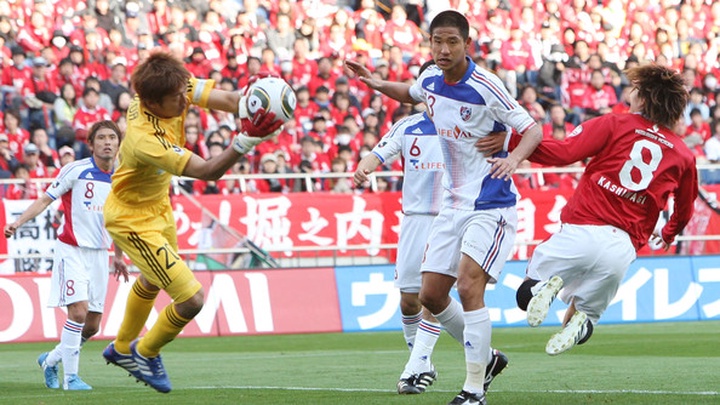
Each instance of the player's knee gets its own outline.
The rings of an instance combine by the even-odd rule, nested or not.
[[[201,289],[189,299],[181,303],[177,303],[175,307],[178,314],[182,317],[187,319],[191,319],[195,317],[202,309],[204,304],[204,293],[202,289]]]
[[[422,289],[419,295],[420,303],[432,313],[432,314],[436,314],[442,311],[445,307],[445,301],[448,299],[447,295],[441,297],[431,291],[423,291]]]
[[[408,293],[401,291],[401,295],[400,308],[402,314],[408,316],[417,314],[422,310],[422,306],[418,297],[418,292]]]
[[[529,303],[533,296],[531,288],[539,282],[539,280],[528,279],[523,281],[523,282],[517,290],[516,295],[516,301],[518,306],[521,310],[526,311]]]

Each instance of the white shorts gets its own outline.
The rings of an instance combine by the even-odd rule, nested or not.
[[[527,273],[528,277],[538,280],[546,280],[555,275],[561,276],[565,285],[557,296],[568,304],[574,299],[576,309],[585,312],[591,321],[595,324],[615,296],[627,270],[636,257],[636,251],[627,233],[613,226],[608,225],[602,226],[563,224],[559,232],[554,234],[546,241],[537,246],[528,264]]]
[[[404,216],[401,224],[396,263],[395,278],[395,287],[406,293],[419,293],[421,285],[421,274],[420,270],[422,263],[422,258],[435,215],[431,215],[414,214]]]
[[[63,307],[76,302],[88,301],[88,308],[90,312],[103,313],[109,276],[109,255],[107,250],[101,249],[93,249],[71,246],[60,241],[56,241],[51,279],[51,291],[48,300],[48,307]]]
[[[507,259],[511,255],[516,235],[517,217],[516,207],[512,207],[475,211],[468,211],[443,208],[433,223],[421,271],[444,274],[457,278],[457,272],[461,253],[468,255],[491,277],[490,283],[496,282]]]

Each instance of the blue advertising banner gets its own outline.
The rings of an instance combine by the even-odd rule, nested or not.
[[[720,256],[666,256],[655,258],[640,258],[633,263],[626,275],[615,298],[601,318],[600,323],[680,321],[720,319]],[[399,309],[400,294],[393,286],[394,265],[378,266],[340,267],[335,269],[343,331],[390,330],[399,330],[401,326],[401,317]],[[486,301],[494,327],[527,326],[525,313],[517,308],[514,293],[524,278],[526,261],[512,261],[507,263],[497,284],[488,287]],[[566,308],[563,302],[556,299],[543,325],[560,325]],[[457,299],[457,293],[454,289],[451,294]]]

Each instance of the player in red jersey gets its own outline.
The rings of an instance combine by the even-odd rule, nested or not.
[[[564,141],[544,140],[528,159],[541,164],[563,166],[592,156],[579,183],[576,191],[561,213],[562,229],[536,248],[527,268],[527,277],[517,292],[518,307],[527,311],[529,326],[538,326],[545,318],[556,294],[569,306],[563,321],[563,329],[551,337],[546,347],[547,354],[556,355],[588,340],[597,321],[613,299],[627,270],[636,257],[636,252],[649,241],[667,249],[691,218],[698,191],[697,172],[693,154],[678,135],[671,130],[682,117],[688,98],[680,73],[658,65],[649,65],[630,69],[627,74],[633,89],[629,95],[630,113],[605,115],[582,123]],[[674,195],[674,210],[666,225],[660,231],[655,229],[660,211],[665,208],[670,193]]]

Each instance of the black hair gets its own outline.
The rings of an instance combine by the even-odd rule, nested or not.
[[[467,18],[459,12],[454,10],[446,10],[436,15],[433,19],[430,26],[430,32],[431,38],[436,28],[444,27],[451,27],[458,28],[460,34],[464,41],[469,38],[469,24]]]

